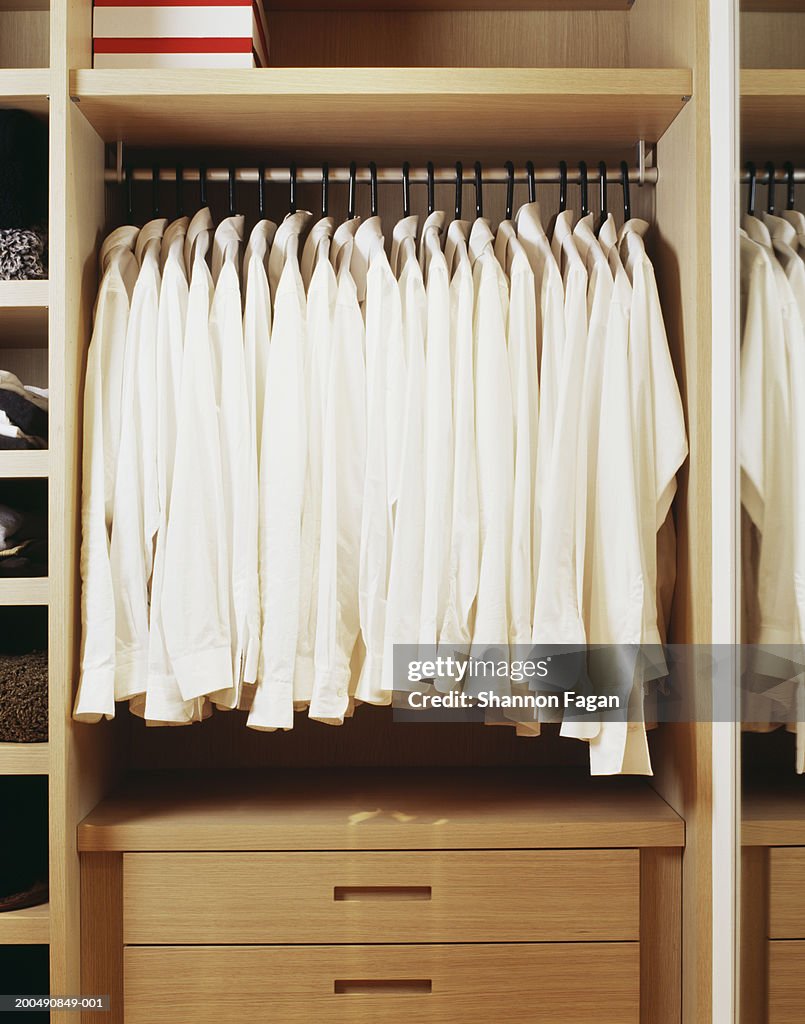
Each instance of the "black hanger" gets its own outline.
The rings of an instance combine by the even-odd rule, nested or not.
[[[234,216],[236,211],[235,192],[235,167],[230,167],[228,171],[228,209],[230,217]]]
[[[532,161],[528,161],[526,165],[526,170],[528,182],[528,188],[529,202],[532,203],[536,201],[536,190],[535,169]]]
[[[348,219],[351,220],[355,218],[356,206],[356,175],[357,171],[355,162],[350,162],[349,173],[348,211]]]
[[[462,214],[463,188],[463,168],[461,162],[457,162],[455,166],[455,219],[460,221]]]
[[[433,214],[435,207],[435,192],[434,169],[434,165],[432,161],[428,161],[427,166],[427,207],[428,215]]]
[[[564,212],[567,208],[567,188],[568,184],[567,169],[567,163],[563,160],[559,163],[560,183],[559,206],[559,213]]]
[[[628,222],[631,218],[631,204],[630,193],[629,170],[628,163],[624,160],[620,164],[621,174],[621,181],[623,192],[624,214],[624,223]]]
[[[407,161],[403,164],[402,171],[403,201],[403,218],[410,216],[410,166]]]
[[[378,190],[377,167],[375,162],[370,162],[369,166],[370,178],[370,215],[375,218],[378,214]]]
[[[177,217],[181,217],[184,211],[183,198],[183,168],[181,164],[178,164],[175,169],[176,189],[176,211]]]
[[[602,161],[599,164],[599,186],[600,208],[600,226],[604,225],[607,219],[608,212],[607,189],[607,170],[606,163]]]
[[[127,165],[124,172],[125,176],[126,202],[126,207],[127,221],[130,225],[132,221],[133,215],[133,202],[132,179],[131,167]]]
[[[584,217],[590,212],[588,206],[588,183],[587,166],[585,161],[581,161],[578,166],[579,172],[580,197],[581,205],[580,217]]]
[[[747,212],[749,216],[755,216],[756,204],[756,197],[757,177],[755,164],[751,162],[747,162],[746,166],[746,170],[749,177],[748,189]]]
[[[770,215],[775,213],[775,195],[776,173],[775,165],[771,162],[767,162],[765,168],[767,175],[767,211]]]
[[[787,177],[787,197],[786,206],[787,210],[794,210],[795,206],[795,175],[793,163],[789,161],[784,164]]]
[[[322,164],[322,217],[324,218],[328,216],[329,212],[329,166],[326,162]]]
[[[480,219],[483,218],[483,198],[482,165],[478,160],[475,164],[475,179],[476,201],[476,218]]]
[[[158,165],[154,165],[152,169],[152,214],[153,218],[157,218],[160,212],[159,181],[160,173],[160,169]]]
[[[289,171],[289,213],[294,215],[297,211],[297,172],[296,163],[291,163]]]
[[[265,169],[263,165],[258,166],[258,210],[260,219],[264,219],[265,203]]]
[[[207,182],[207,170],[205,166],[201,166],[199,170],[200,196],[200,204],[202,208],[206,207],[208,205]]]
[[[514,190],[515,179],[514,166],[512,161],[507,161],[505,165],[508,177],[507,185],[506,208],[506,212],[505,219],[511,221],[513,214]]]

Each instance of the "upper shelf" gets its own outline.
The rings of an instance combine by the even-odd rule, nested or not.
[[[272,0],[271,11],[325,10],[332,11],[366,11],[389,10],[405,11],[452,10],[529,10],[533,11],[608,10],[629,10],[636,0],[496,0],[420,0],[395,0],[385,6],[381,0]]]
[[[575,69],[307,68],[295,69],[175,71],[82,70],[73,73],[71,90],[85,116],[108,143],[120,140],[129,145],[163,144],[270,148],[274,157],[372,160],[381,147],[385,158],[408,158],[425,151],[432,159],[483,158],[504,148],[511,159],[524,158],[559,146],[568,152],[591,146],[610,152],[630,153],[637,140],[658,141],[692,92],[692,73],[686,69]]]
[[[800,13],[805,12],[805,0],[741,0],[741,11],[746,12],[761,12],[765,13],[782,12],[787,12]]]
[[[50,73],[48,69],[4,69],[0,70],[0,108],[19,108],[38,114],[46,114],[48,110],[48,96],[50,89]]]
[[[771,151],[790,145],[800,150],[804,147],[796,139],[805,114],[805,70],[795,69],[749,69],[741,71],[741,137],[743,145],[754,147],[761,151]]]

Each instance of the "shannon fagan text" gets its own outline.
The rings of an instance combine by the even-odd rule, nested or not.
[[[435,694],[416,692],[408,694],[407,699],[408,706],[415,710],[446,708],[456,709],[489,708],[511,709],[516,708],[553,709],[573,709],[591,712],[598,710],[620,709],[620,697],[613,695],[601,695],[581,694],[574,691],[567,691],[562,694],[547,695],[539,694],[511,695],[499,694],[492,691],[481,691],[472,695],[462,692],[454,691],[446,694]]]

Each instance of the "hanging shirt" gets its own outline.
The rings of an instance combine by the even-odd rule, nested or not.
[[[535,280],[525,249],[517,237],[513,221],[505,221],[500,224],[495,245],[496,258],[507,273],[510,284],[507,337],[514,419],[514,476],[511,567],[509,597],[510,618],[509,639],[512,644],[529,644],[532,636],[532,619],[536,582],[533,574],[534,500],[536,481],[537,435],[539,408],[539,389],[537,367],[537,328]]]
[[[212,221],[208,208],[197,213],[189,225],[185,248],[186,263],[192,268],[188,302],[171,505],[167,531],[162,607],[164,636],[180,692],[187,701],[233,686],[231,617],[230,608],[231,566],[228,556],[226,508],[214,358],[210,335],[210,312],[213,296],[213,280],[205,258],[211,243]]]
[[[392,546],[392,509],[389,502],[387,426],[389,389],[397,384],[389,378],[393,352],[401,361],[403,352],[402,311],[400,291],[386,255],[380,219],[372,216],[359,227],[355,241],[367,266],[365,311],[366,425],[366,466],[363,489],[363,507],[360,544],[359,607],[361,631],[366,651],[355,694],[356,699],[374,704],[389,704],[392,692],[383,688],[383,660],[387,594]]]
[[[333,218],[326,217],[319,220],[311,229],[304,247],[301,263],[301,273],[307,292],[307,343],[304,384],[308,414],[308,450],[302,518],[300,563],[300,621],[293,692],[295,706],[298,710],[309,704],[313,691],[315,670],[314,663],[316,630],[322,507],[322,470],[326,400],[336,299],[338,287],[334,269],[330,261],[330,250],[334,225]]]
[[[314,691],[310,706],[310,717],[333,724],[341,724],[349,705],[350,663],[360,629],[359,589],[363,491],[366,465],[366,390],[364,352],[364,327],[356,284],[349,269],[355,252],[355,234],[358,224],[357,218],[341,225],[334,235],[331,254],[336,270],[338,286],[329,360],[323,436],[321,541],[319,564]]]
[[[248,721],[249,726],[260,729],[293,728],[293,686],[300,617],[301,530],[307,450],[307,409],[305,403],[304,370],[306,354],[306,298],[298,260],[299,235],[311,221],[310,213],[299,211],[286,217],[277,231],[269,260],[269,279],[274,302],[274,318],[268,362],[259,486],[259,517],[260,583],[262,618],[262,639],[258,684]]]
[[[150,721],[184,723],[195,719],[198,701],[185,702],[180,693],[165,644],[162,614],[162,596],[164,584],[166,539],[172,489],[178,425],[177,416],[181,392],[181,377],[189,290],[184,255],[189,219],[185,217],[175,221],[167,228],[162,241],[162,271],[157,332],[155,399],[156,409],[157,469],[160,517],[156,538],[151,594],[147,685],[145,701],[132,701],[130,708]]]
[[[423,573],[418,643],[425,646],[421,657],[434,658],[447,605],[449,573],[453,483],[453,456],[454,452],[450,320],[450,283],[447,262],[440,246],[445,217],[442,212],[433,212],[425,221],[422,232],[420,260],[426,287],[427,317],[425,365],[424,441],[425,463],[424,495],[425,509]]]
[[[480,534],[475,415],[475,385],[473,324],[475,297],[472,267],[467,246],[470,224],[464,221],[453,221],[449,226],[445,249],[445,258],[451,274],[450,293],[450,342],[453,371],[453,491],[450,515],[450,545],[445,615],[440,631],[440,652],[447,653],[469,654],[480,563]]]
[[[398,223],[393,232],[391,268],[398,278],[401,303],[404,362],[405,405],[402,423],[401,456],[387,599],[384,648],[383,689],[390,692],[394,689],[394,646],[398,644],[415,644],[418,640],[421,608],[424,544],[424,505],[423,501],[425,457],[424,448],[425,341],[427,328],[427,298],[421,269],[417,260],[415,240],[418,218],[412,215]],[[393,475],[396,441],[389,448],[389,473]],[[400,430],[399,424],[388,424],[393,435]]]
[[[148,222],[139,233],[135,251],[140,270],[133,292],[128,320],[121,400],[122,415],[110,550],[110,561],[115,597],[116,660],[115,675],[115,700],[129,699],[146,691],[149,624],[149,586],[153,565],[153,548],[159,517],[156,435],[156,343],[161,276],[159,261],[162,237],[168,221],[159,219]]]
[[[138,273],[138,264],[133,250],[139,233],[136,227],[121,227],[111,233],[104,242],[100,254],[101,280],[87,365],[84,407],[81,569],[82,585],[81,604],[82,626],[81,672],[74,713],[77,720],[92,722],[114,715],[115,640],[115,602],[109,555],[119,441],[123,366],[130,301]]]
[[[508,314],[508,288],[504,273],[494,254],[494,237],[486,220],[478,219],[473,225],[469,243],[475,293],[474,328],[476,450],[479,494],[480,564],[472,652],[473,657],[481,657],[488,648],[498,648],[508,652],[509,630],[509,590],[511,566],[512,522],[514,478],[514,412],[506,334]]]

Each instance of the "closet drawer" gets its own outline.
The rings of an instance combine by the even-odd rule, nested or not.
[[[126,948],[124,963],[126,1024],[241,1024],[246,1020],[284,1024],[444,1024],[483,1024],[505,1021],[509,1024],[554,1024],[558,1021],[594,1021],[598,1024],[639,1024],[639,943],[566,944],[528,945],[281,947],[152,947]],[[206,898],[201,889],[196,898]]]
[[[805,847],[782,847],[770,849],[770,900],[769,937],[773,939],[805,939]]]
[[[768,1024],[802,1024],[805,1004],[805,942],[787,941],[770,941],[769,946],[769,1009]]]
[[[311,853],[136,853],[123,855],[124,941],[128,944],[304,943],[636,940],[639,936],[639,851],[621,849],[574,851],[486,851]]]

